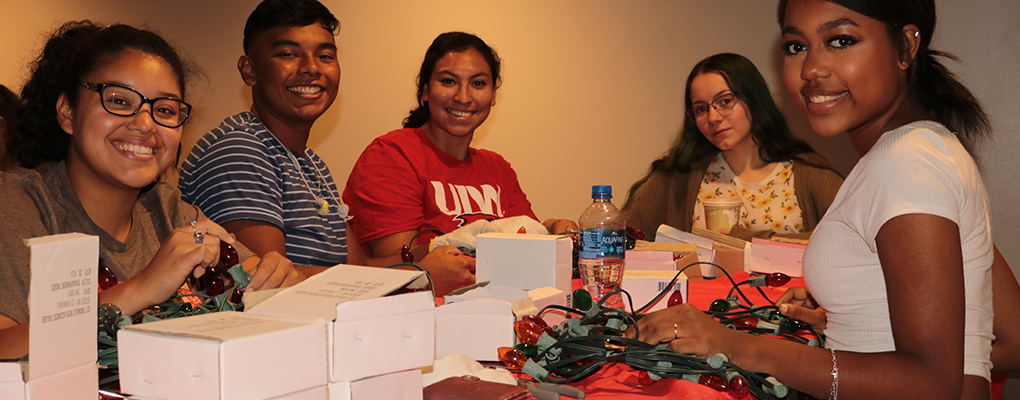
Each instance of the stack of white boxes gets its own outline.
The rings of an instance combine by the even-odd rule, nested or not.
[[[325,399],[327,381],[326,338],[326,324],[323,320],[311,321],[248,314],[230,311],[206,314],[129,326],[119,330],[118,345],[121,391],[149,399],[257,399],[276,398],[299,399]]]
[[[697,262],[696,246],[692,244],[688,245],[681,245],[669,243],[652,243],[639,241],[634,249],[626,252],[627,262],[621,288],[629,294],[635,308],[640,309],[662,294],[656,302],[643,311],[647,313],[666,308],[669,298],[674,291],[679,291],[686,303],[688,296],[688,284],[687,275],[681,274],[677,277],[678,270],[692,263]],[[672,287],[668,284],[677,278]]]
[[[430,292],[421,292],[381,297],[422,276],[424,272],[338,265],[274,296],[252,308],[249,313],[292,316],[327,320],[328,398],[332,400],[357,400],[380,399],[421,400],[422,396],[420,368],[433,365],[435,355],[435,302]]]
[[[503,233],[486,233],[477,236],[476,261],[476,277],[479,282],[488,281],[495,285],[511,286],[528,291],[536,311],[550,304],[570,306],[569,297],[572,291],[572,265],[573,243],[569,236],[559,235],[515,234]],[[566,317],[561,311],[543,313],[543,317],[549,324],[557,324]]]
[[[246,313],[222,312],[138,325],[120,331],[121,386],[125,392],[160,399],[331,399],[336,400],[385,399],[420,400],[422,396],[420,368],[433,365],[435,344],[435,317],[434,300],[428,291],[383,297],[421,276],[424,272],[337,265],[251,307]]]

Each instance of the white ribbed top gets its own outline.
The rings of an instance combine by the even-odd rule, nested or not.
[[[817,302],[828,310],[827,346],[835,349],[862,352],[879,352],[895,350],[890,323],[886,288],[875,240],[878,231],[889,219],[905,214],[931,214],[952,220],[959,226],[963,252],[966,305],[965,354],[965,373],[990,379],[992,327],[991,265],[994,258],[986,193],[975,163],[956,137],[940,124],[929,121],[919,121],[885,133],[849,174],[828,211],[811,237],[803,262],[806,282]],[[940,329],[940,321],[932,321],[931,328]]]

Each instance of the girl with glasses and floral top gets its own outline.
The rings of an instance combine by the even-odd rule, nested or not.
[[[157,34],[124,25],[102,26],[87,21],[67,23],[53,34],[33,66],[32,73],[22,92],[24,103],[8,147],[24,167],[0,174],[0,225],[5,233],[0,240],[0,280],[6,283],[0,298],[0,358],[21,357],[28,352],[28,287],[30,280],[29,250],[23,239],[76,231],[100,237],[100,259],[122,282],[99,293],[99,304],[115,306],[129,316],[153,304],[162,303],[177,292],[189,274],[200,275],[219,260],[219,241],[235,244],[245,269],[254,275],[250,289],[270,288],[297,283],[302,277],[284,257],[260,259],[231,238],[222,228],[205,218],[199,209],[181,201],[178,189],[158,180],[176,161],[182,130],[192,108],[185,100],[188,69],[174,49]]]
[[[712,200],[738,200],[742,205],[736,224],[720,231],[742,238],[769,237],[775,234],[805,238],[825,213],[843,179],[821,156],[813,152],[809,145],[794,136],[772,98],[766,82],[753,64],[743,56],[723,52],[702,60],[692,70],[687,80],[685,98],[686,111],[682,130],[675,143],[663,158],[653,162],[649,174],[633,185],[623,209],[629,227],[642,230],[652,240],[659,225],[664,224],[689,232],[694,227],[707,228],[703,203]]]

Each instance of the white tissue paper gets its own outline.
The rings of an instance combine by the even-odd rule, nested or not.
[[[548,234],[547,230],[539,221],[527,216],[517,216],[490,221],[484,220],[475,221],[454,231],[438,237],[433,240],[430,246],[430,251],[437,247],[449,245],[474,249],[476,247],[476,237],[481,234],[493,232],[498,233],[517,233],[522,226],[528,234]]]
[[[462,354],[453,353],[445,356],[435,361],[432,372],[423,374],[422,379],[423,387],[427,386],[445,379],[451,377],[468,375],[477,377],[482,380],[513,385],[518,384],[512,373],[504,369],[487,368],[469,357]]]

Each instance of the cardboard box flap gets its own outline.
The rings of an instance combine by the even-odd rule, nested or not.
[[[383,297],[366,299],[355,302],[345,302],[335,305],[336,322],[355,321],[422,312],[434,309],[436,304],[430,292],[417,292],[391,297]]]
[[[512,311],[511,304],[504,300],[492,298],[487,298],[483,299],[476,299],[443,305],[435,310],[437,314],[483,315],[512,315]]]
[[[529,297],[533,299],[543,299],[562,292],[562,291],[557,288],[553,287],[543,287],[530,290],[527,292]]]
[[[714,245],[718,246],[721,244],[731,248],[740,249],[744,249],[748,242],[744,240],[717,232],[711,231],[696,227],[692,227],[692,233],[696,235],[711,239],[717,243]]]
[[[668,271],[646,270],[625,270],[624,275],[625,279],[629,277],[638,278],[666,278],[671,279],[677,276],[677,271]],[[687,279],[687,277],[684,273],[680,273],[678,279]]]
[[[355,266],[339,264],[311,277],[304,281],[283,291],[251,308],[247,312],[251,313],[309,318],[334,321],[337,317],[337,304],[354,300],[370,299],[384,296],[406,285],[424,274],[424,271],[417,271]]]
[[[799,277],[803,276],[802,260],[807,245],[787,243],[783,243],[760,239],[754,239],[749,259],[746,266],[747,271],[768,273],[781,272],[793,277]]]
[[[636,240],[634,249],[628,251],[628,261],[632,257],[630,253],[646,252],[654,254],[657,252],[667,251],[672,252],[674,256],[695,252],[697,251],[697,244],[693,243],[687,243],[657,242],[650,242],[643,240]],[[640,253],[638,256],[641,257]]]
[[[491,298],[504,300],[510,302],[517,301],[528,297],[528,291],[514,287],[501,285],[488,285],[490,286],[476,288],[462,294],[453,296],[444,296],[444,304],[474,300],[474,299]]]
[[[252,337],[309,325],[307,321],[290,320],[282,318],[268,316],[247,314],[233,311],[220,312],[166,320],[143,324],[126,326],[122,329],[135,331],[155,333],[166,335],[196,338],[221,342]]]
[[[0,382],[19,382],[23,383],[29,379],[27,379],[28,371],[28,362],[18,361],[14,362],[4,362],[0,363]]]
[[[31,358],[29,379],[36,379],[73,369],[90,362],[94,364],[97,358],[96,328],[98,299],[96,277],[98,273],[99,245],[98,237],[77,233],[68,233],[24,240],[30,250],[31,279],[29,297],[30,326],[29,333],[29,351]]]
[[[778,260],[794,262],[798,263],[802,261],[806,245],[802,244],[785,243],[755,238],[752,242],[753,244],[752,257],[759,257],[771,260]]]
[[[568,236],[562,235],[540,234],[522,234],[514,233],[492,232],[479,234],[478,237],[488,237],[516,239],[529,239],[534,240],[555,241],[564,238],[569,238]]]

